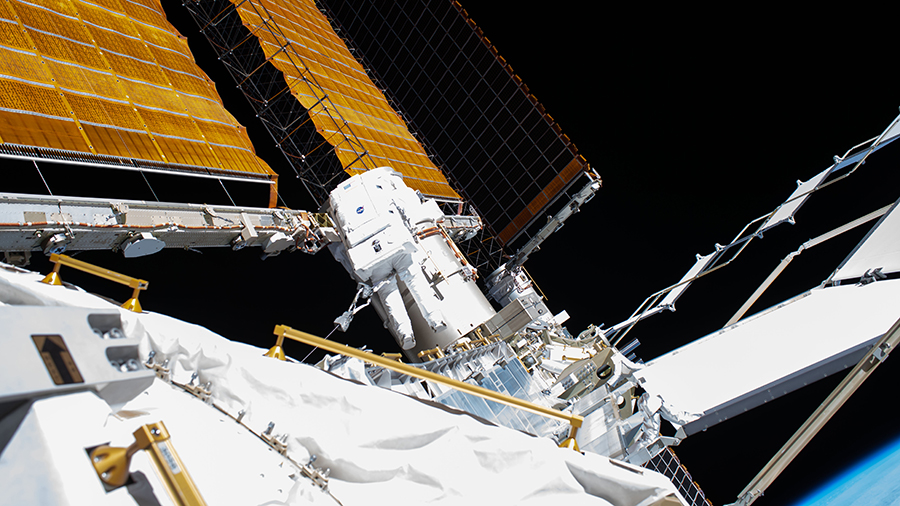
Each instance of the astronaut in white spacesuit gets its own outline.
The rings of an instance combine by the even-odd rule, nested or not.
[[[415,347],[416,342],[411,321],[401,293],[401,283],[410,292],[426,323],[433,329],[439,329],[446,325],[439,307],[440,295],[433,285],[437,270],[420,244],[420,238],[436,227],[436,222],[444,216],[435,202],[422,198],[420,194],[406,187],[400,175],[389,168],[383,167],[363,173],[345,182],[330,194],[331,215],[342,239],[340,245],[333,243],[330,247],[334,255],[363,287],[356,297],[376,296],[386,312],[386,324],[404,351]],[[335,322],[345,326],[341,318],[348,324],[354,312],[364,306],[356,307],[355,302],[351,310]]]

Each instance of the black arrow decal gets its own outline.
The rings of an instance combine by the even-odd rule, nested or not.
[[[83,383],[83,379],[68,350],[61,336],[57,335],[33,335],[32,337],[52,378],[57,385],[77,383]]]

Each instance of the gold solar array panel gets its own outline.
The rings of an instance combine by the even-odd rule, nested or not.
[[[277,177],[265,162],[257,157],[243,127],[225,110],[211,80],[196,66],[185,39],[168,23],[158,0],[6,0],[0,6],[0,147],[15,145],[68,151],[74,156],[103,155],[151,163],[154,167],[271,180]]]
[[[331,116],[313,109],[320,99],[306,87],[296,85],[305,66],[328,97],[376,166],[389,166],[403,174],[406,185],[430,196],[459,199],[459,195],[451,188],[445,177],[427,156],[422,146],[410,133],[405,123],[389,104],[380,89],[375,86],[312,0],[253,0],[246,2],[231,0],[236,6],[243,22],[259,39],[264,53],[285,76],[294,96],[308,109],[319,133],[335,148],[342,165],[352,176],[362,170],[362,163],[357,163],[359,154],[350,147],[341,144],[343,138]],[[264,23],[274,24],[275,30],[260,28]],[[289,44],[289,51],[281,49]],[[261,18],[271,15],[271,20]]]

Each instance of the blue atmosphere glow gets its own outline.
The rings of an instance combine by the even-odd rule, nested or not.
[[[900,505],[900,438],[898,438],[859,462],[797,503],[795,506],[877,506]]]

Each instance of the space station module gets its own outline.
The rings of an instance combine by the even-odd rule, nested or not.
[[[400,174],[387,167],[381,167],[357,175],[341,183],[330,195],[327,210],[342,241],[329,244],[329,250],[359,284],[358,299],[368,299],[365,305],[351,306],[351,310],[335,322],[346,329],[352,314],[370,302],[400,345],[411,359],[417,360],[416,352],[437,347],[446,348],[496,313],[476,284],[477,272],[457,248],[444,226],[445,216],[436,202],[407,187]]]

